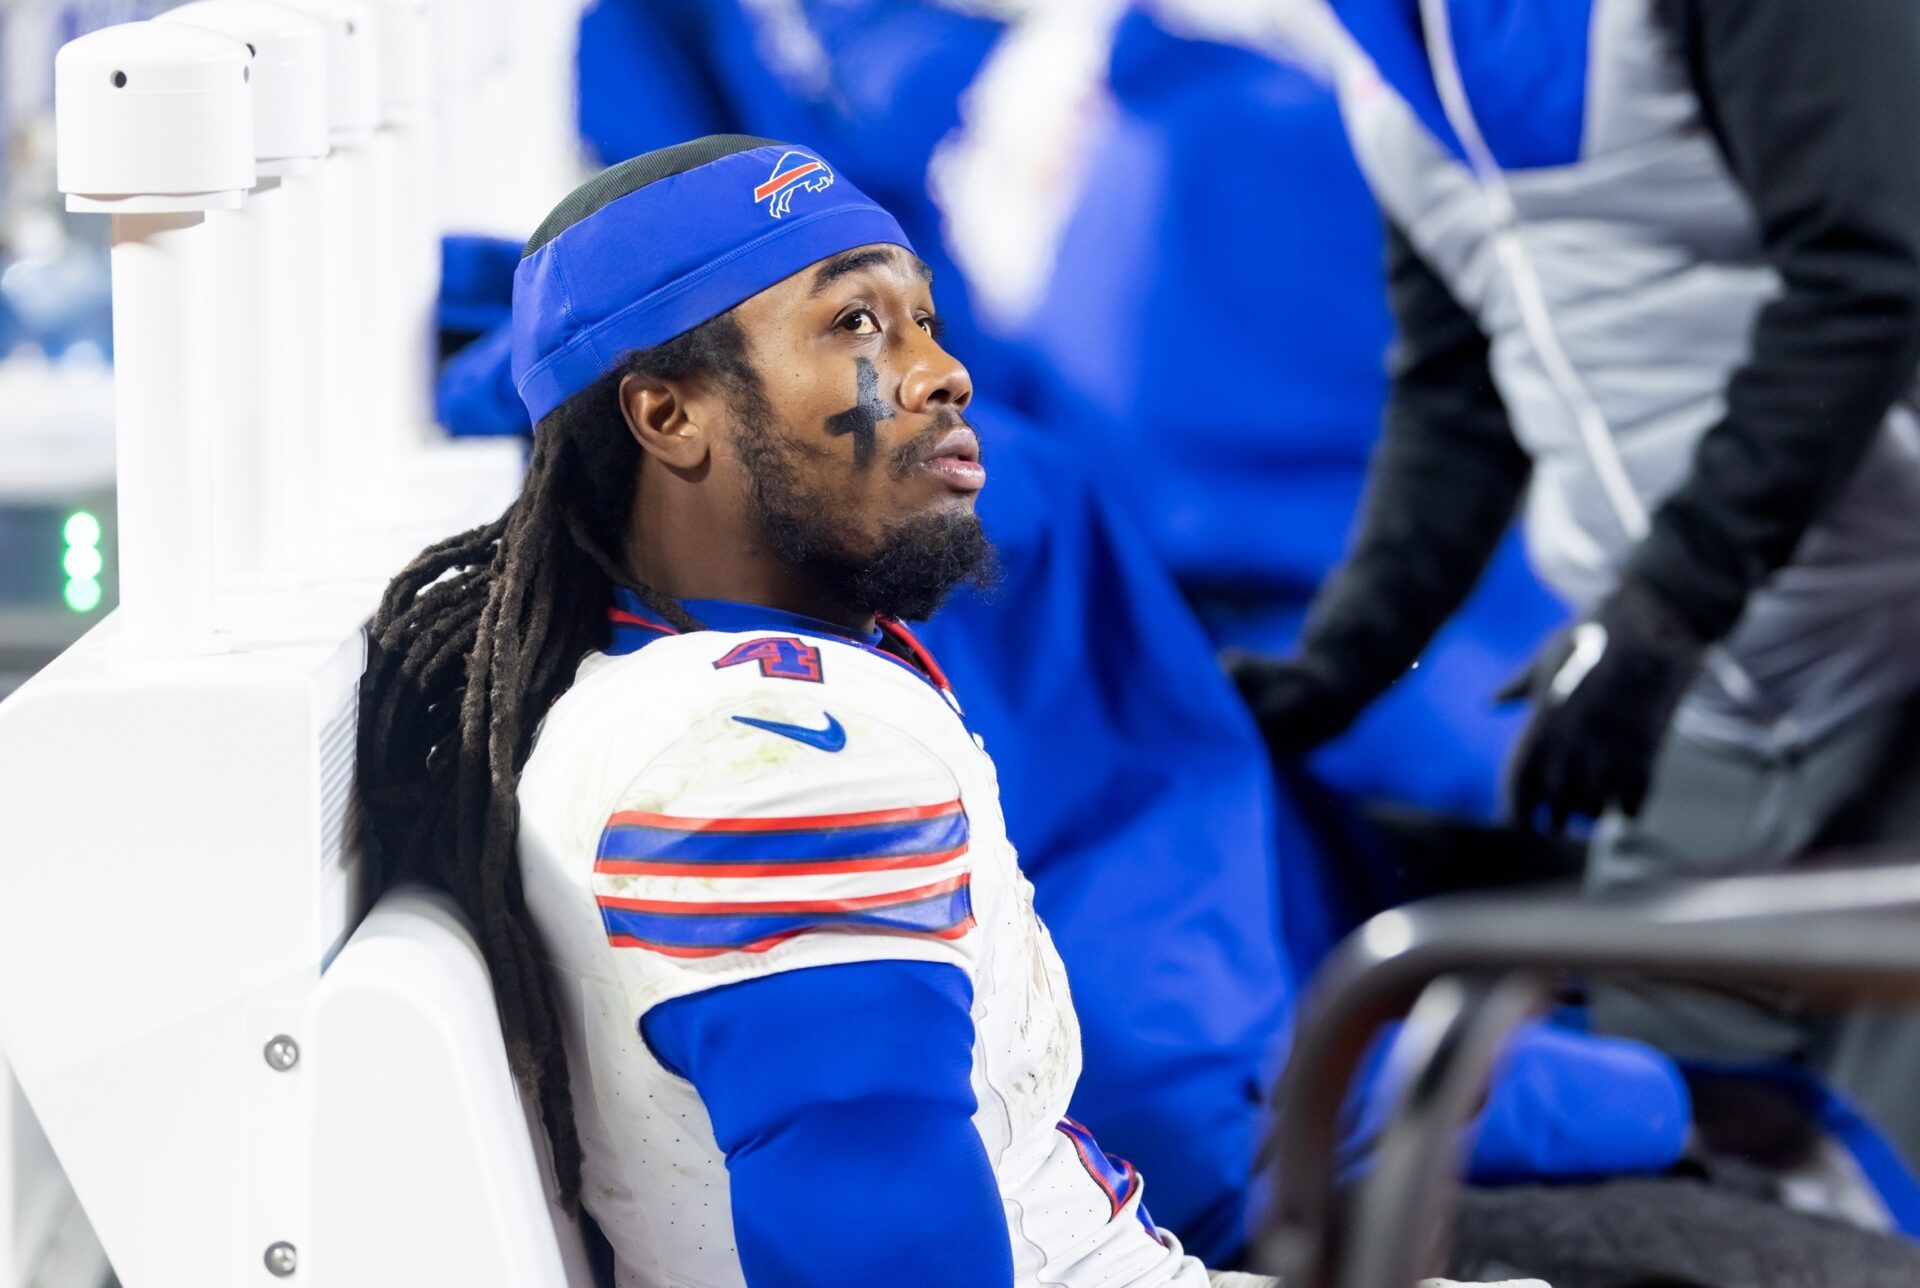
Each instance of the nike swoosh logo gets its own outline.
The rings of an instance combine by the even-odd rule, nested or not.
[[[737,722],[791,739],[827,752],[838,752],[846,746],[846,731],[835,717],[825,712],[827,723],[824,728],[814,729],[798,725],[743,716],[732,717]]]

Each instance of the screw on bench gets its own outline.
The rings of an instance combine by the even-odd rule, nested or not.
[[[269,1246],[264,1255],[264,1262],[270,1273],[277,1277],[284,1278],[292,1276],[297,1269],[298,1257],[296,1248],[288,1242],[280,1241]]]
[[[290,1070],[297,1064],[300,1057],[300,1051],[296,1042],[289,1036],[282,1034],[274,1037],[266,1045],[263,1053],[266,1061],[274,1070],[284,1072]],[[286,1246],[276,1243],[275,1248]]]

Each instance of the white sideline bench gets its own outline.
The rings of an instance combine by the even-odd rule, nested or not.
[[[296,1283],[358,1288],[446,1283],[471,1288],[589,1288],[577,1234],[553,1213],[506,1057],[487,976],[474,942],[445,901],[417,890],[388,893],[356,927],[357,859],[345,843],[360,640],[171,659],[133,658],[117,650],[113,618],[0,706],[0,1040],[125,1288],[181,1288],[283,1282],[266,1268],[273,1245],[291,1245]]]
[[[412,888],[383,896],[322,977],[313,1005],[313,1185],[334,1197],[315,1207],[315,1270],[328,1285],[513,1284],[533,1288],[593,1288],[579,1229],[558,1212],[535,1148],[537,1124],[509,1072],[490,983],[478,946],[447,898]]]
[[[79,37],[56,62],[60,186],[72,208],[112,215],[122,606],[0,705],[0,1045],[124,1288],[439,1288],[590,1288],[579,1232],[555,1211],[504,1048],[481,954],[446,902],[419,890],[393,892],[367,910],[348,822],[363,625],[397,561],[447,532],[497,515],[519,485],[518,444],[438,442],[425,424],[425,365],[440,225],[477,200],[507,209],[539,198],[513,175],[553,177],[567,151],[529,133],[524,112],[485,154],[486,177],[431,180],[433,103],[448,104],[440,148],[473,131],[470,99],[552,98],[545,114],[563,120],[565,94],[526,52],[561,50],[579,4],[536,0],[294,0],[223,0]],[[365,373],[347,370],[370,336],[380,359]],[[295,499],[291,518],[258,498]]]

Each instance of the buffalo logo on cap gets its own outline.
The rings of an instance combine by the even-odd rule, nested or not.
[[[832,185],[835,176],[824,162],[800,152],[788,151],[778,159],[769,178],[753,190],[755,203],[769,202],[769,213],[774,218],[783,218],[789,211],[793,196],[800,191],[820,192]]]

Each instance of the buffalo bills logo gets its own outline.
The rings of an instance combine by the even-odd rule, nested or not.
[[[802,191],[821,192],[834,182],[833,172],[820,160],[794,150],[783,154],[776,163],[769,178],[754,190],[754,202],[769,202],[769,213],[774,218],[781,218],[788,214],[794,194]]]

